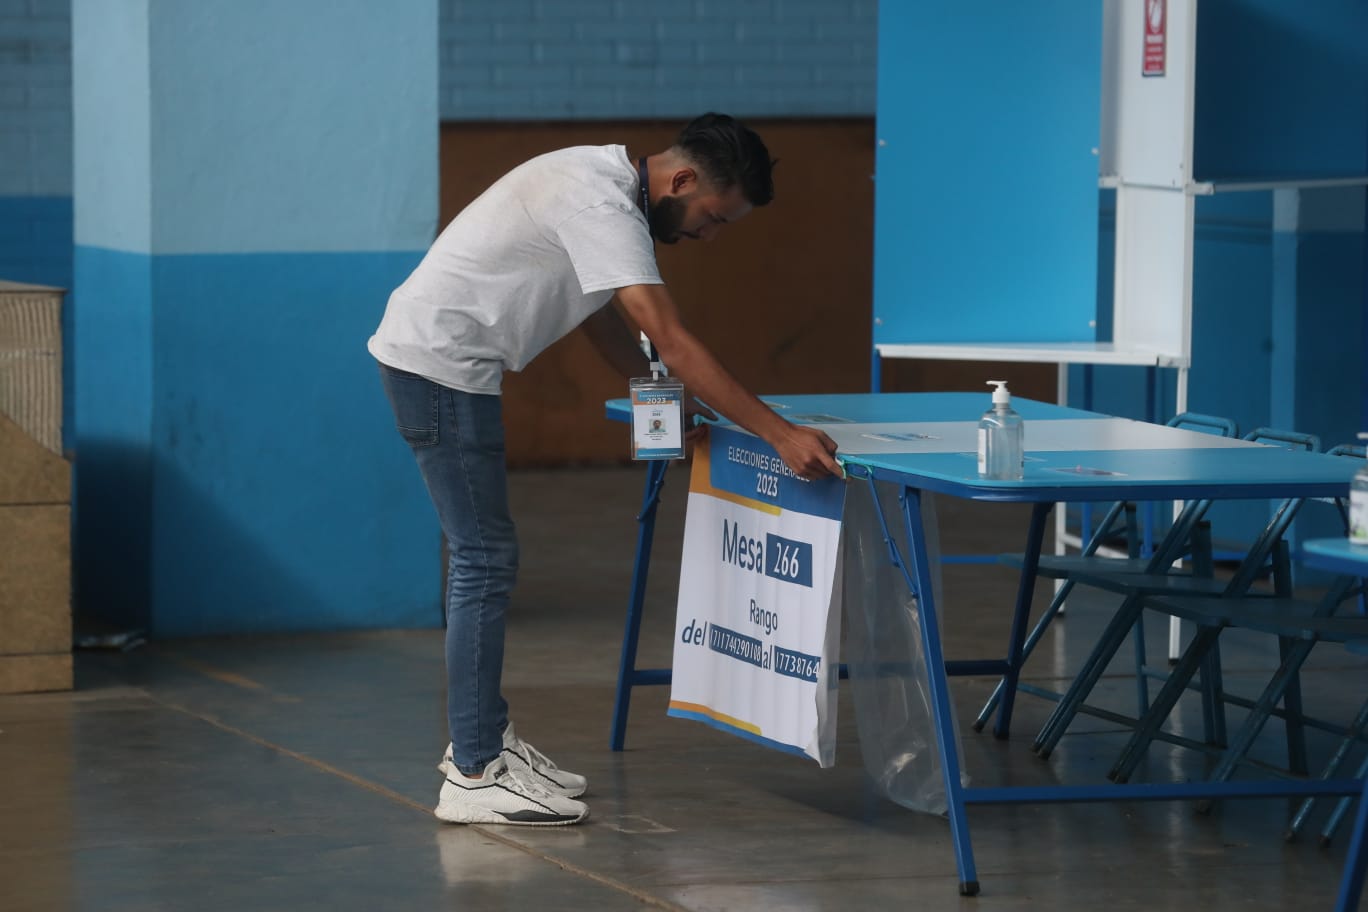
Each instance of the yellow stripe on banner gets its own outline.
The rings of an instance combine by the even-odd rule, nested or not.
[[[704,705],[672,700],[669,703],[669,708],[702,715],[726,724],[731,727],[763,737],[761,729],[755,725],[718,712]]]
[[[712,441],[711,435],[707,447],[695,447],[690,482],[690,493],[699,493],[754,510],[776,516],[780,515],[782,511],[778,505],[745,497],[734,493],[717,489],[711,485],[710,465]]]

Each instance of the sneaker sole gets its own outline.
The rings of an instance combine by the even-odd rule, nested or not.
[[[564,797],[573,798],[578,798],[586,793],[587,787],[576,790],[567,789],[538,774],[538,779],[544,783],[547,788]],[[437,764],[438,771],[442,773],[444,777],[449,776],[455,771],[454,765],[444,759]]]
[[[465,805],[439,804],[434,810],[434,815],[444,822],[455,824],[485,824],[552,827],[573,825],[587,819],[589,815],[588,809],[580,816],[549,817],[525,812],[520,813],[529,815],[524,817],[509,817],[492,810],[476,806]]]

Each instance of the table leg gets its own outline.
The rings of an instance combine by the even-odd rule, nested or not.
[[[995,737],[1002,740],[1008,737],[1020,670],[1023,660],[1023,646],[1028,627],[1030,610],[1038,571],[1040,553],[1047,519],[1053,503],[1036,503],[1033,507],[1032,515],[1020,578],[1018,592],[1007,657],[1008,671],[1004,676],[1001,703],[994,729]]]
[[[1354,912],[1358,909],[1365,882],[1365,872],[1368,868],[1368,783],[1366,783],[1364,792],[1360,797],[1352,838],[1347,855],[1336,907],[1337,912]]]
[[[954,721],[954,711],[950,702],[948,680],[936,614],[932,578],[921,511],[921,491],[905,487],[901,500],[906,525],[909,567],[904,563],[903,571],[910,588],[918,597],[917,614],[921,632],[937,736],[937,746],[946,789],[947,809],[960,879],[959,888],[961,895],[976,895],[979,890],[966,811]]]
[[[636,518],[639,525],[633,575],[621,654],[610,740],[612,751],[623,751],[631,691],[637,674],[635,666],[657,507],[669,463],[666,459],[648,462],[642,509]]]

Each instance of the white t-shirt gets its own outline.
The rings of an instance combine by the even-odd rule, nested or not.
[[[576,327],[609,300],[616,289],[637,284],[662,284],[647,223],[636,203],[639,184],[637,169],[620,145],[574,147],[541,155],[512,170],[477,198],[449,224],[408,279],[392,293],[380,325],[367,344],[370,353],[381,362],[469,393],[498,394],[504,370],[520,370],[542,351]]]

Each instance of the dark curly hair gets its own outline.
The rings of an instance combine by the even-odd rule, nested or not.
[[[675,141],[674,148],[699,168],[718,189],[726,190],[739,184],[747,201],[756,207],[764,206],[774,198],[772,171],[774,164],[764,143],[756,133],[728,115],[709,112],[695,119],[685,126]]]

